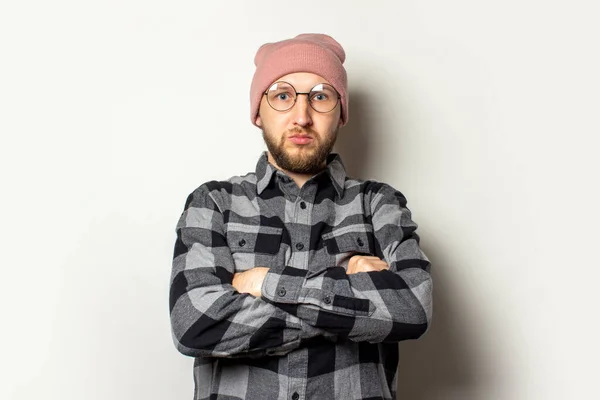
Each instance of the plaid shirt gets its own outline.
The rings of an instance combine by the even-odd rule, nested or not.
[[[194,357],[195,399],[297,400],[312,399],[395,399],[399,340],[419,338],[429,327],[432,310],[432,286],[429,261],[419,246],[419,238],[404,196],[387,184],[353,179],[347,176],[339,155],[330,154],[325,170],[314,176],[301,188],[287,175],[270,164],[265,151],[258,161],[255,172],[221,181],[206,182],[189,195],[178,224],[170,288],[170,316],[174,343],[181,353]],[[270,268],[263,282],[261,297],[238,293],[232,285],[233,273],[264,265]],[[346,275],[349,258],[356,254],[373,255],[385,260],[390,266],[389,270]]]

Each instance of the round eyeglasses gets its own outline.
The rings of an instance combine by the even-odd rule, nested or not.
[[[316,84],[309,92],[297,92],[293,85],[284,81],[279,81],[272,84],[264,94],[266,96],[268,104],[276,111],[288,111],[295,105],[298,95],[307,95],[308,101],[311,107],[316,111],[320,113],[326,113],[331,111],[337,106],[340,96],[333,86],[325,83]]]

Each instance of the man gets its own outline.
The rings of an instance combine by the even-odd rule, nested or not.
[[[294,399],[395,399],[399,340],[418,338],[427,330],[431,320],[431,282],[429,261],[419,247],[419,238],[404,196],[386,183],[348,178],[339,155],[331,153],[339,128],[348,121],[347,75],[344,67],[345,53],[339,43],[327,35],[304,34],[288,40],[262,45],[255,57],[256,70],[251,87],[251,121],[261,129],[268,150],[259,157],[255,172],[201,185],[188,198],[177,227],[170,295],[170,312],[174,342],[181,353],[194,357],[195,399]]]

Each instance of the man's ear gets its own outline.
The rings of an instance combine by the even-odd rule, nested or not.
[[[262,128],[262,120],[259,114],[258,116],[257,116],[255,121],[257,126]]]

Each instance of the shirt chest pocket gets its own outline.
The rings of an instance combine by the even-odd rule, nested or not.
[[[262,266],[271,268],[278,264],[283,230],[282,228],[233,223],[228,225],[227,236],[227,242],[235,264],[235,268],[236,272],[241,272],[258,266]]]
[[[373,229],[371,225],[363,224],[356,224],[343,227],[335,228],[330,231],[326,232],[322,235],[323,244],[328,255],[333,258],[336,265],[347,267],[348,260],[355,255],[375,255]]]

